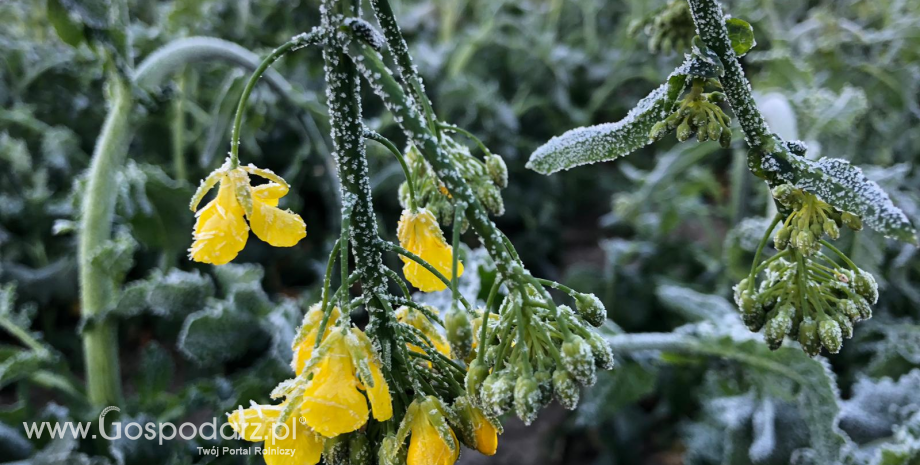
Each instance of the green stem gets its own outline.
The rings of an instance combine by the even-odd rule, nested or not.
[[[823,239],[819,242],[824,246],[836,253],[853,271],[858,272],[859,268],[842,252],[834,246],[827,241]]]
[[[173,173],[177,180],[186,180],[187,176],[186,163],[184,149],[184,138],[186,127],[186,115],[184,106],[186,85],[186,79],[184,73],[180,73],[177,79],[177,84],[178,94],[173,105],[173,113],[171,122],[172,142],[172,152],[174,172]]]
[[[384,242],[384,247],[391,251],[410,259],[414,261],[433,274],[447,286],[451,286],[452,282],[439,271],[426,261],[417,255],[396,244],[388,242]],[[460,294],[459,299],[466,309],[469,310],[472,308],[469,302]]]
[[[749,282],[748,285],[749,290],[753,293],[757,267],[763,250],[765,247],[770,237],[773,230],[781,219],[781,215],[777,214],[772,221],[770,225],[765,232],[757,248],[753,262],[752,261],[751,271],[748,278]]]
[[[455,307],[460,295],[458,283],[459,251],[460,238],[462,226],[462,220],[465,209],[465,205],[461,202],[455,202],[454,207],[453,229],[452,246],[452,274],[451,278],[452,300],[452,306]]]
[[[444,123],[439,123],[439,128],[443,130],[447,130],[461,134],[471,140],[477,145],[484,155],[491,155],[491,152],[485,144],[478,138],[470,132],[458,126],[452,124]]]
[[[397,148],[393,142],[376,132],[369,129],[365,128],[365,137],[381,144],[391,152],[400,164],[406,179],[410,196],[409,209],[414,212],[417,205],[414,179],[406,161],[401,151]]]
[[[26,330],[12,322],[6,315],[0,314],[0,328],[2,328],[21,341],[27,347],[38,354],[43,356],[48,355],[48,350]]]
[[[115,176],[126,155],[129,136],[129,117],[132,106],[131,91],[127,82],[114,75],[109,81],[111,88],[110,109],[95,147],[88,177],[88,183],[81,210],[81,224],[79,240],[80,290],[82,317],[88,319],[102,313],[112,305],[114,290],[107,271],[110,264],[97,261],[96,256],[100,249],[110,238],[116,197],[112,194],[117,191]],[[116,327],[110,320],[104,319],[84,330],[83,342],[88,398],[92,406],[118,405],[121,401],[121,396]]]

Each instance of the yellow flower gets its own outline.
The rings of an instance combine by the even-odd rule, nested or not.
[[[285,405],[260,405],[253,403],[251,408],[245,409],[240,408],[229,415],[228,421],[234,430],[245,440],[254,442],[265,441],[264,448],[266,452],[263,456],[267,465],[312,465],[319,462],[323,448],[323,439],[306,426],[302,424],[293,416],[281,426],[279,431],[275,432],[275,426]],[[282,450],[295,450],[293,456],[280,453]]]
[[[302,325],[292,344],[292,349],[294,356],[292,363],[292,368],[297,376],[302,372],[307,362],[312,356],[323,315],[321,304],[313,304],[304,317]],[[330,310],[330,315],[322,340],[325,340],[330,334],[341,315],[340,309],[336,306]]]
[[[313,375],[303,394],[301,412],[306,424],[325,437],[331,437],[357,430],[367,422],[369,414],[368,400],[375,420],[384,421],[392,417],[392,407],[389,389],[367,336],[355,327],[351,331],[343,330],[333,332],[313,355],[320,358],[315,364],[308,363],[306,367]],[[360,391],[365,391],[367,398]]]
[[[430,340],[436,350],[446,356],[450,357],[450,346],[442,334],[437,329],[431,321],[421,312],[413,308],[402,306],[396,312],[396,316],[398,321],[409,325],[417,329]],[[412,350],[419,353],[426,353],[423,349],[413,344],[407,343],[407,346]],[[436,314],[436,310],[432,308],[430,310]]]
[[[289,192],[289,185],[281,178],[270,171],[249,166],[232,169],[226,164],[203,181],[191,202],[190,207],[193,213],[206,193],[220,182],[217,197],[196,213],[197,218],[193,233],[194,242],[189,250],[190,258],[195,261],[219,265],[228,263],[245,247],[250,227],[257,237],[276,247],[291,247],[306,236],[306,226],[301,217],[295,213],[277,208],[278,200]],[[249,173],[268,179],[269,183],[256,186],[250,184]],[[244,218],[248,218],[248,226]]]
[[[425,260],[444,276],[451,280],[452,274],[452,248],[445,240],[442,232],[433,214],[428,210],[423,208],[415,212],[404,210],[399,221],[397,230],[399,241],[401,246]],[[431,292],[444,290],[448,286],[433,274],[416,262],[406,257],[401,257],[404,263],[403,271],[406,278],[411,284],[423,292]],[[458,263],[458,276],[462,276],[463,272],[462,263]]]
[[[438,402],[430,397],[421,402],[416,401],[408,408],[407,415],[410,419],[409,427],[411,434],[406,465],[453,465],[459,457],[459,443],[455,433],[447,424]]]

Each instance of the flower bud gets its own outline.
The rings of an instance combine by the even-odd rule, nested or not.
[[[684,119],[684,120],[677,128],[677,132],[676,134],[679,141],[683,142],[689,139],[692,134],[692,131],[689,124],[689,117]]]
[[[667,134],[668,130],[667,121],[660,121],[655,124],[650,131],[649,136],[650,142],[653,142],[659,140]]]
[[[504,189],[508,184],[508,169],[502,157],[494,154],[490,154],[485,157],[485,163],[487,171],[494,184],[498,187]]]
[[[732,139],[732,135],[731,130],[727,128],[723,128],[719,138],[719,143],[722,148],[726,149],[730,148]]]
[[[847,317],[850,321],[855,322],[861,320],[862,318],[860,314],[859,309],[855,303],[852,300],[847,299],[841,300],[837,303],[837,307],[840,312]]]
[[[383,439],[378,450],[378,465],[398,465],[406,463],[403,456],[402,458],[400,452],[401,446],[397,441],[396,437],[392,434],[388,434]]]
[[[355,465],[372,464],[372,453],[370,445],[366,435],[362,432],[356,430],[351,436],[348,447],[349,451],[349,465]]]
[[[819,340],[817,323],[812,319],[802,321],[799,327],[799,341],[803,349],[809,356],[814,357],[820,353],[821,341]]]
[[[465,380],[466,390],[471,400],[472,399],[480,399],[479,395],[480,389],[484,381],[489,374],[489,367],[485,364],[480,362],[479,359],[475,359],[470,363]]]
[[[765,323],[764,330],[764,337],[768,345],[771,350],[776,350],[781,346],[786,335],[792,329],[792,318],[794,310],[790,304],[785,304],[778,309],[776,314]]]
[[[766,320],[766,314],[762,309],[757,312],[751,313],[750,314],[746,313],[742,314],[742,319],[745,325],[753,332],[757,332],[763,327]]]
[[[851,295],[850,297],[852,302],[856,305],[861,319],[866,320],[872,317],[872,312],[871,307],[867,300],[860,295]]]
[[[398,191],[398,198],[400,206],[404,209],[409,208],[410,198],[410,193],[407,181],[400,184]]]
[[[873,275],[861,269],[856,275],[853,281],[853,289],[870,304],[876,304],[879,296],[877,283]]]
[[[798,190],[790,184],[781,184],[772,189],[772,196],[782,205],[788,208],[794,208],[794,207],[798,200],[799,194]]]
[[[465,310],[458,309],[454,309],[446,315],[444,323],[448,342],[454,356],[460,359],[466,359],[472,350],[472,326],[468,314]]]
[[[862,230],[862,221],[860,217],[855,215],[848,212],[843,212],[841,215],[841,219],[842,223],[852,230],[857,231]]]
[[[785,250],[789,244],[792,228],[785,226],[780,228],[777,232],[774,237],[774,244],[776,249],[780,251]]]
[[[819,321],[818,333],[822,344],[830,353],[835,354],[840,351],[842,344],[842,332],[837,322],[829,318],[824,318]]]
[[[495,184],[482,182],[475,187],[476,195],[485,208],[492,214],[496,216],[500,216],[504,214],[505,209],[499,188]]]
[[[325,464],[334,465],[349,465],[349,435],[345,434],[329,438],[325,438],[323,442],[323,458]]]
[[[596,381],[596,374],[592,351],[590,345],[582,338],[576,335],[570,335],[569,339],[562,344],[562,359],[565,367],[579,384],[586,386],[592,386]]]
[[[552,381],[553,385],[554,397],[560,405],[569,410],[574,410],[578,404],[579,398],[579,388],[569,372],[561,368],[557,368],[553,374]]]
[[[831,220],[828,220],[823,223],[823,227],[824,233],[828,235],[831,239],[835,240],[839,238],[839,229],[835,221]]]
[[[853,322],[844,314],[835,312],[831,317],[836,321],[840,328],[843,338],[848,339],[852,337],[853,333]]]
[[[466,397],[462,396],[456,399],[452,408],[456,413],[460,423],[459,427],[455,429],[460,439],[467,447],[474,449],[487,456],[494,455],[497,449],[499,427],[480,410],[471,404]]]
[[[538,385],[535,379],[528,375],[523,375],[517,379],[514,390],[514,405],[516,414],[526,425],[530,425],[536,418],[541,406],[541,393]]]
[[[605,370],[613,369],[615,365],[615,360],[614,355],[609,345],[601,335],[592,332],[588,338],[588,342],[591,348],[594,358],[595,366],[600,369]]]
[[[606,309],[600,299],[593,294],[587,294],[581,293],[576,296],[576,308],[578,312],[587,322],[593,326],[598,327],[602,325],[606,319]]]
[[[515,387],[512,374],[508,372],[503,371],[501,372],[494,372],[488,376],[486,378],[482,385],[480,396],[484,410],[495,417],[501,415],[510,409]]]
[[[549,371],[543,370],[539,370],[534,373],[534,377],[539,387],[541,395],[540,398],[540,403],[541,407],[548,405],[552,399],[552,376]]]
[[[723,129],[721,123],[716,119],[710,120],[707,128],[708,130],[708,136],[710,140],[715,141],[719,139],[721,135]]]

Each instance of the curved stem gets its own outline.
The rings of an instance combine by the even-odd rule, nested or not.
[[[391,152],[400,164],[406,179],[410,196],[409,209],[416,212],[416,195],[414,179],[403,154],[398,149],[393,142],[376,132],[369,129],[365,128],[365,137],[383,145]]]
[[[753,262],[752,261],[751,271],[748,278],[749,281],[748,286],[749,290],[753,293],[754,285],[758,264],[764,248],[765,248],[773,230],[781,219],[781,214],[776,214],[770,225],[765,232],[757,248]]]
[[[417,255],[396,244],[389,242],[384,242],[384,246],[388,249],[396,253],[414,261],[433,274],[447,286],[451,286],[451,281],[429,263]],[[460,294],[459,299],[468,311],[472,308],[468,301]]]
[[[471,140],[477,145],[484,155],[491,155],[491,152],[485,144],[477,137],[470,132],[458,126],[452,124],[444,123],[439,123],[439,129],[447,130],[461,134]]]

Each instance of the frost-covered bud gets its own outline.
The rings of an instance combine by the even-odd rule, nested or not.
[[[679,141],[683,142],[689,139],[692,134],[692,130],[689,124],[689,117],[684,119],[684,120],[677,128],[677,132],[676,134]]]
[[[502,197],[498,187],[494,184],[490,183],[482,182],[475,187],[476,195],[485,208],[492,214],[496,216],[500,216],[504,214],[505,209]]]
[[[832,314],[832,318],[836,321],[840,328],[843,338],[848,339],[852,337],[853,333],[853,323],[848,317],[848,316],[838,312]]]
[[[465,360],[472,350],[472,342],[473,338],[472,331],[472,326],[468,314],[465,310],[455,309],[446,315],[444,323],[448,342],[450,346],[452,354],[457,358]]]
[[[749,283],[748,278],[744,278],[733,287],[733,297],[736,304],[739,308],[742,306],[742,299],[744,294],[748,289]]]
[[[489,367],[475,358],[470,364],[465,379],[466,390],[471,400],[472,399],[479,399],[479,393],[484,381],[489,374]]]
[[[803,320],[799,327],[799,335],[798,339],[804,351],[810,356],[814,357],[820,353],[821,343],[818,333],[818,324],[813,320]]]
[[[591,348],[594,358],[595,366],[600,369],[605,370],[610,370],[614,368],[615,364],[614,354],[609,345],[601,335],[592,332],[588,338],[588,342]]]
[[[753,332],[757,332],[763,327],[766,320],[766,316],[765,312],[761,309],[760,311],[754,313],[746,314],[742,314],[742,320],[746,327]]]
[[[498,416],[503,414],[508,411],[511,407],[515,387],[512,373],[503,371],[501,372],[494,372],[488,376],[486,378],[482,385],[480,396],[483,408],[486,412],[493,416]]]
[[[857,231],[861,230],[863,226],[862,221],[860,217],[855,215],[848,212],[843,212],[841,215],[841,219],[842,223],[852,230]]]
[[[780,228],[777,232],[774,237],[774,244],[776,249],[780,251],[785,250],[789,245],[792,228],[785,226]]]
[[[726,149],[730,148],[732,140],[732,135],[731,130],[727,129],[728,128],[724,128],[720,135],[719,139],[719,143],[722,148]]]
[[[596,371],[592,351],[590,345],[582,338],[576,335],[571,335],[562,345],[562,357],[564,366],[572,375],[579,384],[586,386],[592,386],[596,381]]]
[[[790,184],[782,184],[772,189],[773,197],[782,205],[788,208],[794,208],[801,200],[801,196],[800,191]]]
[[[719,139],[723,130],[722,126],[717,119],[713,119],[709,121],[707,129],[708,129],[708,136],[710,140],[715,141]]]
[[[854,290],[861,296],[864,297],[869,304],[876,304],[879,296],[877,283],[873,275],[863,270],[860,270],[852,281]]]
[[[400,458],[400,450],[401,446],[397,441],[396,437],[392,434],[388,434],[383,439],[378,450],[378,465],[399,465],[406,462]]]
[[[407,181],[400,184],[398,191],[398,198],[400,205],[403,209],[409,208],[410,198],[410,193]]]
[[[601,326],[605,322],[607,313],[605,307],[598,297],[593,294],[580,293],[576,297],[576,308],[578,312],[582,317],[586,321],[593,326],[597,327]]]
[[[541,395],[540,401],[541,407],[546,406],[552,399],[552,376],[550,372],[545,370],[539,370],[534,372],[534,377],[539,387]]]
[[[535,379],[530,376],[520,376],[517,380],[514,389],[514,405],[516,414],[526,425],[530,425],[536,418],[542,404],[541,399],[542,395],[539,387]]]
[[[667,120],[658,122],[654,125],[650,131],[649,136],[650,142],[658,141],[666,135],[669,131]]]
[[[487,171],[494,184],[500,188],[506,188],[508,184],[508,169],[502,157],[494,154],[490,154],[485,157],[485,163]]]
[[[348,465],[349,461],[349,439],[350,433],[329,438],[325,438],[323,442],[323,454],[324,463],[331,465]]]
[[[349,449],[349,465],[357,465],[372,464],[372,451],[366,435],[362,432],[356,430],[351,436],[348,447]]]
[[[818,332],[822,344],[830,353],[835,354],[840,351],[842,344],[842,332],[837,322],[829,318],[824,318],[819,321]]]
[[[569,372],[561,368],[557,368],[553,374],[552,378],[554,397],[560,405],[569,410],[574,410],[578,404],[579,398],[579,388]]]
[[[851,295],[850,299],[855,305],[858,310],[861,319],[866,320],[872,317],[872,311],[870,305],[865,298],[860,295]]]
[[[835,221],[831,220],[828,220],[823,223],[823,227],[824,233],[828,235],[831,239],[835,240],[839,238],[839,229]]]
[[[778,309],[776,314],[765,323],[764,330],[764,337],[768,345],[771,350],[776,350],[780,348],[785,337],[792,328],[792,319],[794,311],[793,307],[789,304],[784,304]]]
[[[841,300],[837,303],[837,307],[840,312],[847,317],[850,321],[854,322],[858,321],[862,319],[859,309],[855,303],[852,300],[846,299],[845,300]]]

